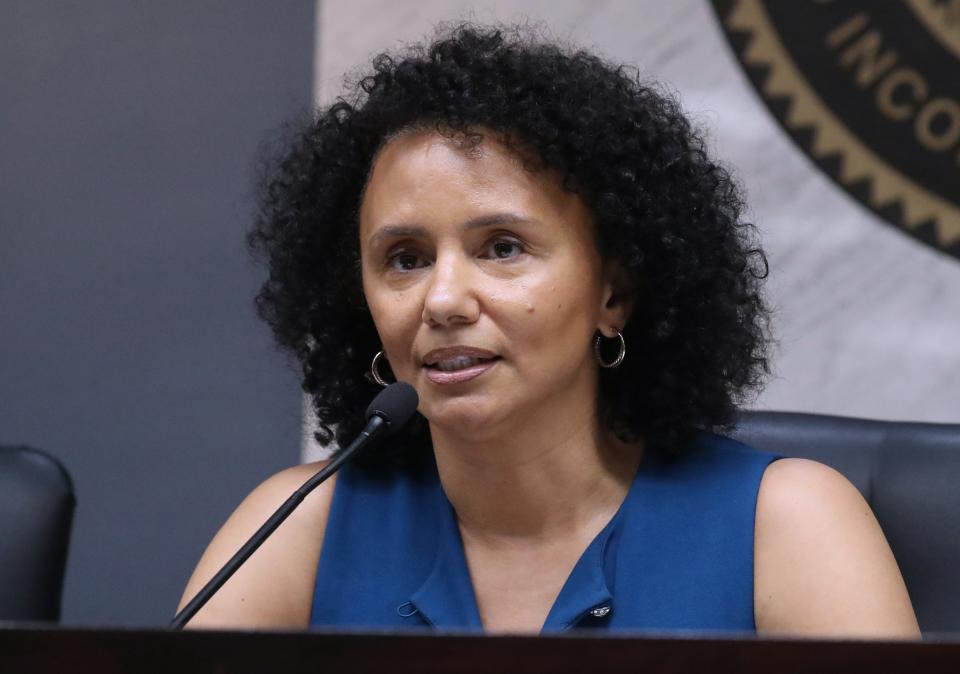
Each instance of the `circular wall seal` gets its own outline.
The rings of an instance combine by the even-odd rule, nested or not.
[[[960,260],[960,0],[907,0],[879,2],[872,0],[712,0],[713,7],[736,55],[763,101],[798,145],[845,190],[890,223],[928,244]]]

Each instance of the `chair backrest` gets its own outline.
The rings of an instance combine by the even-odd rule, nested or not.
[[[880,421],[811,414],[779,412],[743,412],[733,437],[753,447],[787,456],[813,459],[831,466],[843,474],[858,488],[872,508],[890,544],[903,575],[923,632],[960,632],[960,424],[944,424]]]
[[[50,455],[32,448],[0,446],[0,620],[59,621],[64,572],[75,501],[72,483],[64,467]]]

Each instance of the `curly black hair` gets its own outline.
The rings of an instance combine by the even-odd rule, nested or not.
[[[349,93],[296,129],[264,178],[257,220],[247,239],[252,251],[266,260],[270,273],[256,300],[259,313],[270,325],[279,344],[292,352],[303,368],[303,390],[311,395],[319,421],[318,442],[345,444],[363,428],[365,406],[380,388],[368,377],[371,357],[381,346],[360,286],[358,221],[360,202],[375,155],[387,140],[406,129],[423,128],[480,142],[485,132],[507,138],[532,170],[546,167],[560,171],[565,189],[578,193],[593,213],[601,255],[618,260],[634,282],[637,295],[634,311],[623,331],[629,356],[621,367],[599,371],[599,407],[603,422],[624,440],[644,439],[647,449],[666,454],[683,454],[697,428],[728,429],[740,404],[759,388],[768,372],[770,311],[761,295],[761,280],[767,276],[767,263],[754,226],[741,220],[743,200],[729,172],[708,157],[703,141],[673,98],[656,85],[642,82],[635,69],[609,63],[596,55],[560,45],[523,28],[459,24],[447,29],[429,45],[409,47],[400,55],[378,54],[368,75],[358,78]],[[411,457],[429,448],[429,428],[421,416],[390,442],[398,457]]]

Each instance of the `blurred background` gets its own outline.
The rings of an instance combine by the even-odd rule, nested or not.
[[[742,182],[770,259],[769,297],[777,310],[775,376],[753,407],[888,419],[960,422],[960,9],[950,0],[763,2],[759,0],[458,1],[314,0],[256,1],[6,0],[0,8],[0,443],[40,446],[63,460],[75,480],[78,502],[64,594],[64,624],[159,625],[170,619],[191,569],[219,525],[249,490],[271,473],[316,452],[302,428],[298,377],[254,315],[251,301],[261,274],[247,257],[242,237],[252,218],[257,149],[277,137],[282,122],[336,97],[346,75],[364,69],[374,54],[429,36],[441,20],[534,22],[553,35],[637,68],[674,91],[713,149]]]

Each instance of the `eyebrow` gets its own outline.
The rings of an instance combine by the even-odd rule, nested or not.
[[[463,222],[460,226],[463,231],[493,226],[515,224],[540,224],[538,220],[508,212],[503,212],[479,216]],[[369,239],[370,246],[380,239],[391,237],[416,237],[426,235],[427,231],[425,227],[415,224],[402,223],[387,225],[377,230]]]

